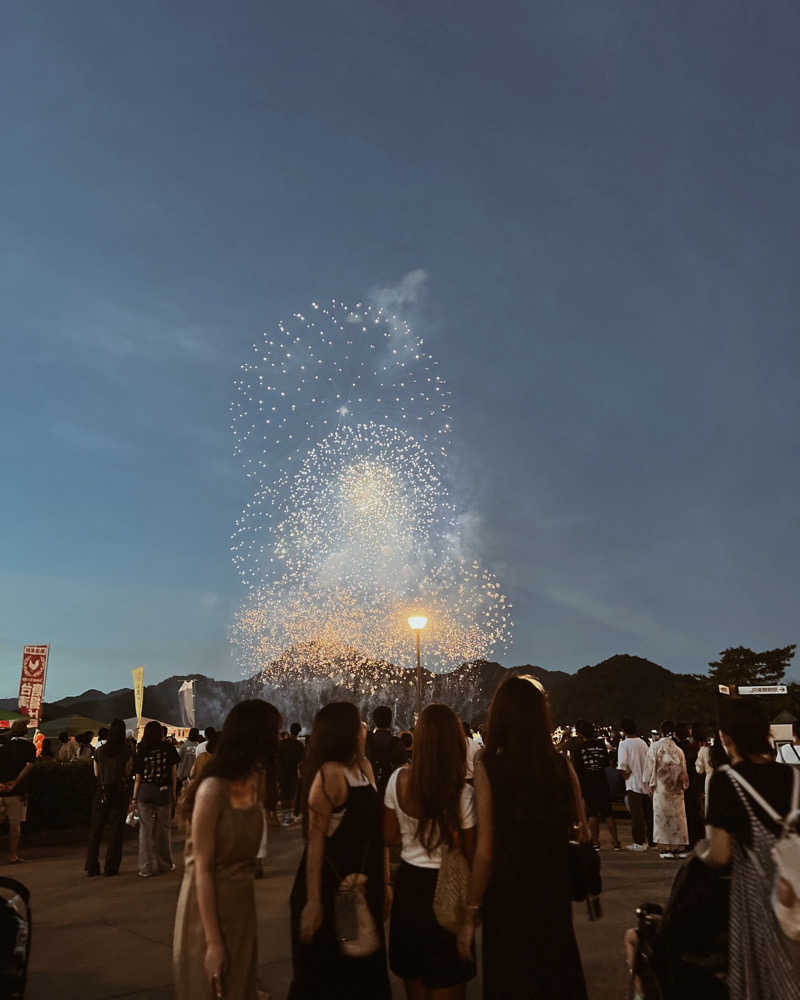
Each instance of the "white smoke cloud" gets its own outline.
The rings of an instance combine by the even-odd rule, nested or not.
[[[418,304],[424,292],[428,279],[428,274],[422,267],[409,272],[396,284],[372,289],[369,295],[369,300],[374,304],[390,314],[403,311]]]

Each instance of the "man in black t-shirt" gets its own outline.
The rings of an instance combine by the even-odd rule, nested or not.
[[[575,726],[580,740],[570,751],[571,759],[579,780],[585,803],[593,845],[599,850],[599,820],[605,820],[612,837],[613,846],[616,851],[621,849],[611,803],[610,791],[605,771],[611,762],[609,750],[602,739],[596,737],[594,724],[585,720],[580,720]]]
[[[22,823],[26,817],[26,802],[24,794],[24,781],[35,760],[36,754],[34,743],[24,738],[28,728],[27,720],[17,720],[12,724],[10,736],[0,746],[0,822],[7,818],[9,826],[9,864],[19,864],[22,860],[18,854]]]

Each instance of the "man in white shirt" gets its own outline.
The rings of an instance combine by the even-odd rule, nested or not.
[[[212,726],[208,726],[204,732],[204,741],[198,744],[195,749],[195,754],[196,758],[199,758],[201,754],[207,752],[207,745],[210,737],[216,733],[216,729]]]
[[[478,758],[483,748],[481,743],[472,737],[472,726],[467,722],[462,720],[462,728],[464,729],[467,753],[466,766],[466,779],[469,784],[472,784],[474,777],[474,769]]]
[[[778,760],[788,764],[800,765],[800,721],[795,720],[793,723],[793,742],[784,744],[778,751]]]
[[[651,828],[652,820],[652,804],[649,792],[643,781],[643,773],[649,745],[637,734],[637,726],[631,718],[622,719],[622,728],[625,738],[619,743],[617,767],[625,776],[626,802],[632,821],[632,830],[633,844],[627,845],[626,850],[641,852],[647,850],[648,832]]]

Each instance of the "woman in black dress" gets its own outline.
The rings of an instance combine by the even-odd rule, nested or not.
[[[104,827],[108,824],[109,836],[105,859],[104,875],[113,876],[118,874],[122,856],[124,826],[128,803],[128,782],[132,769],[132,756],[125,738],[125,725],[122,720],[114,719],[110,726],[108,739],[96,752],[93,765],[97,783],[93,800],[90,834],[85,869],[90,877],[100,875],[99,852]]]
[[[585,984],[573,926],[568,860],[569,831],[577,816],[580,840],[589,840],[578,782],[570,763],[553,746],[549,708],[543,687],[531,676],[512,676],[499,685],[490,710],[487,747],[475,771],[475,790],[478,818],[478,838],[469,891],[467,919],[458,937],[462,955],[471,955],[478,916],[483,908],[483,1000],[586,1000]]]
[[[340,701],[326,705],[316,716],[303,770],[302,808],[306,846],[291,895],[293,978],[288,1000],[390,1000],[384,933],[386,898],[383,873],[382,807],[370,764],[365,755],[366,732],[356,706]],[[337,938],[334,905],[339,883],[354,872],[367,875],[366,898],[377,935],[377,948],[371,955],[356,958],[345,956]]]

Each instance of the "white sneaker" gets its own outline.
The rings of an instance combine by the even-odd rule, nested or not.
[[[633,844],[626,845],[625,849],[629,851],[636,852],[646,852],[648,849],[646,844],[642,844],[632,843]]]
[[[672,852],[666,851],[659,854],[660,859],[675,859],[676,855]]]

